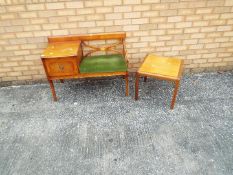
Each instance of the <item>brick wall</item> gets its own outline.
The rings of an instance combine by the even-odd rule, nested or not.
[[[40,55],[47,43],[46,36],[91,33],[123,31],[127,32],[127,49],[130,54],[130,71],[135,71],[143,59],[146,53],[150,52],[165,56],[173,56],[185,59],[185,64],[186,72],[192,72],[212,70],[226,70],[233,69],[233,0],[90,0],[20,0],[0,0],[0,81],[31,80],[41,79],[45,78],[44,71],[40,59]]]

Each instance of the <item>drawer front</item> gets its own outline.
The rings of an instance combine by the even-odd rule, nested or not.
[[[77,59],[75,58],[59,58],[55,59],[56,58],[52,59],[46,59],[44,60],[44,64],[46,68],[47,72],[47,75],[50,77],[55,77],[68,76],[72,76],[77,75],[78,71],[77,64]]]

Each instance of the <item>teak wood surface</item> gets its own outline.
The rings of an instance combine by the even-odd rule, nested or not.
[[[122,72],[115,72],[85,73],[81,73],[79,69],[79,65],[84,57],[92,54],[99,51],[109,51],[119,53],[123,55],[127,64],[128,64],[127,55],[125,48],[125,43],[126,33],[104,33],[100,34],[78,35],[60,36],[48,37],[48,47],[44,51],[41,57],[47,78],[49,82],[54,101],[57,101],[57,98],[53,82],[53,80],[61,80],[62,83],[64,79],[73,79],[97,77],[120,76],[124,76],[126,84],[126,91],[125,93],[127,97],[129,93],[128,82],[128,71]],[[94,41],[97,40],[118,40],[117,43],[107,45],[102,47],[94,46],[85,43],[85,41]],[[87,54],[83,54],[83,47],[87,47],[91,49]],[[120,50],[115,49],[115,47],[121,45],[122,45],[122,49]]]

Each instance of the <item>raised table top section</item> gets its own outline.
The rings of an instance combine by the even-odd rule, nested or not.
[[[182,60],[177,58],[171,58],[158,56],[151,54],[149,54],[145,59],[143,63],[140,67],[138,71],[139,73],[165,77],[172,78],[179,78],[181,74],[181,72]]]
[[[77,56],[81,41],[66,41],[64,42],[55,42],[49,43],[47,47],[44,51],[41,56],[41,58],[57,58],[62,57]]]

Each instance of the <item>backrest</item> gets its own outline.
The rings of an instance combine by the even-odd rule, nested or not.
[[[57,42],[76,41],[81,40],[82,45],[83,57],[85,57],[90,55],[93,53],[98,52],[102,52],[104,51],[105,53],[110,52],[112,52],[125,55],[126,54],[125,47],[125,43],[126,33],[122,32],[120,33],[102,33],[98,34],[78,35],[73,35],[54,37],[49,37],[48,40],[49,43],[53,42]],[[93,45],[92,46],[91,41],[105,41],[109,44],[99,46],[97,45]],[[113,41],[113,40],[117,42],[111,43],[110,44],[110,40]],[[85,52],[87,53],[84,53],[85,48],[87,48]]]

